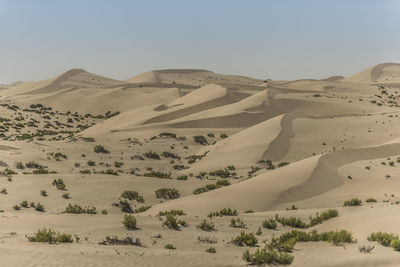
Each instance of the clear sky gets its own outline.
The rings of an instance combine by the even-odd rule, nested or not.
[[[118,79],[126,79],[148,70],[168,68],[197,68],[208,69],[219,73],[238,74],[261,78],[284,79],[321,78],[333,75],[350,75],[373,65],[384,62],[400,62],[400,1],[394,0],[304,0],[292,1],[278,0],[274,1],[260,0],[145,0],[139,1],[115,0],[0,0],[0,84],[20,80],[24,81],[51,78],[71,68],[81,68],[94,73]]]

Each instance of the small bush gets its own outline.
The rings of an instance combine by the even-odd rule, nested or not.
[[[41,212],[45,212],[44,206],[40,203],[37,203],[35,206],[35,210]]]
[[[73,242],[72,237],[70,234],[60,233],[53,231],[54,230],[43,228],[45,229],[40,230],[32,236],[27,236],[27,239],[31,242],[40,242],[53,244],[54,243],[71,243]]]
[[[145,202],[144,201],[144,199],[137,191],[131,190],[126,190],[121,194],[121,198],[125,198],[129,200],[135,200],[141,203]]]
[[[277,229],[277,224],[275,220],[273,219],[268,219],[270,220],[265,220],[262,225],[264,227],[262,228],[271,229]]]
[[[163,221],[163,225],[170,229],[176,230],[180,230],[180,226],[185,226],[186,224],[186,222],[181,220],[178,221],[177,217],[173,215],[167,213],[165,221]]]
[[[180,197],[179,191],[177,189],[173,188],[163,188],[156,190],[156,197],[160,199],[165,199],[169,200],[172,199],[176,199]]]
[[[57,190],[65,190],[66,187],[64,183],[63,179],[54,179],[52,183],[52,185],[56,186]]]
[[[378,201],[374,198],[369,198],[367,199],[366,200],[367,203],[377,202]]]
[[[242,259],[251,264],[256,265],[266,265],[264,264],[273,265],[288,265],[292,263],[294,258],[293,256],[285,252],[277,251],[276,249],[258,248],[254,253],[250,253],[247,249],[243,254]]]
[[[194,136],[193,138],[196,143],[203,145],[208,145],[208,141],[207,140],[204,136],[200,135],[196,135],[198,136]]]
[[[206,249],[206,252],[209,253],[216,253],[216,251],[215,247],[210,247]]]
[[[144,152],[144,156],[148,158],[153,159],[159,160],[161,159],[159,154],[155,152],[150,151],[145,153]]]
[[[123,224],[126,228],[130,230],[135,229],[136,229],[136,219],[133,215],[127,214],[125,214],[124,217]]]
[[[169,249],[173,250],[177,248],[173,245],[171,244],[166,244],[165,247],[165,249]]]
[[[48,195],[46,190],[41,190],[40,195],[44,197],[47,197]]]
[[[210,222],[205,219],[198,225],[197,224],[197,228],[202,230],[205,231],[211,231],[215,230],[215,228],[214,223],[210,221]]]
[[[258,242],[257,238],[251,233],[247,234],[246,233],[242,231],[239,236],[238,236],[234,239],[233,239],[232,243],[238,246],[255,246]]]
[[[213,212],[212,212],[206,216],[211,218],[218,216],[220,217],[225,216],[237,216],[238,214],[237,210],[235,209],[231,209],[230,207],[228,208],[224,208],[219,211]]]
[[[344,206],[360,206],[362,202],[362,201],[356,198],[354,198],[350,200],[346,200],[343,205]]]
[[[187,215],[181,210],[177,210],[173,209],[169,211],[161,211],[159,212],[159,216],[164,216],[169,215],[178,216]]]
[[[103,146],[101,145],[96,145],[94,148],[94,152],[97,153],[109,154],[111,152]]]
[[[237,228],[246,228],[246,224],[239,218],[232,218],[231,221],[230,227]]]
[[[64,211],[65,213],[78,214],[86,213],[87,214],[97,214],[96,208],[94,207],[86,207],[84,208],[79,205],[75,204],[74,205],[68,204]]]

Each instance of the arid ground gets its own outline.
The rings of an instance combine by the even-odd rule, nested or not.
[[[205,70],[183,69],[150,71],[124,81],[99,76],[80,69],[73,69],[48,80],[16,83],[0,86],[0,266],[244,266],[248,264],[281,263],[295,266],[400,266],[400,227],[400,64],[383,63],[349,77],[335,76],[320,80],[307,79],[291,81],[264,80],[232,75],[224,75]]]

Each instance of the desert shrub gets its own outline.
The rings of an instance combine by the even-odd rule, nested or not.
[[[119,168],[123,166],[125,164],[122,162],[114,161],[114,167]]]
[[[96,166],[96,162],[91,160],[90,159],[87,163],[88,166]]]
[[[338,211],[335,209],[330,209],[320,214],[318,212],[315,217],[310,216],[310,221],[308,225],[310,227],[321,223],[325,221],[338,216]]]
[[[242,231],[239,236],[232,240],[232,243],[238,246],[255,246],[258,242],[257,238],[251,233],[246,234],[246,233]]]
[[[13,206],[13,209],[18,211],[19,210],[22,208],[18,205],[14,205],[16,206]]]
[[[161,159],[159,154],[155,152],[150,151],[145,153],[144,152],[144,156],[148,158],[153,159],[159,160]]]
[[[200,229],[204,231],[211,231],[215,230],[215,227],[213,222],[209,221],[208,222],[205,218],[198,226],[197,224],[197,228]]]
[[[343,205],[344,206],[360,206],[362,202],[362,201],[357,198],[354,198],[350,200],[346,200]]]
[[[27,236],[27,239],[31,242],[35,242],[52,243],[50,244],[57,243],[71,243],[73,242],[72,237],[70,234],[60,233],[53,231],[54,230],[43,228],[45,229],[39,230],[34,235],[30,236]]]
[[[277,225],[276,220],[272,219],[268,219],[270,220],[265,220],[262,225],[264,227],[262,228],[271,229],[277,229]]]
[[[203,187],[198,188],[193,191],[193,194],[199,194],[213,190],[220,188],[224,186],[226,186],[230,185],[230,182],[226,179],[220,179],[214,184],[208,184]]]
[[[160,133],[159,136],[160,137],[166,137],[175,138],[177,137],[175,133],[163,132],[164,133]]]
[[[399,237],[397,235],[390,233],[381,232],[377,232],[375,233],[371,233],[369,237],[367,238],[369,242],[370,241],[375,241],[384,246],[390,246],[390,245],[392,241],[397,239],[398,241]]]
[[[312,242],[323,241],[331,243],[335,245],[340,245],[344,243],[354,243],[355,241],[353,238],[352,233],[345,230],[338,230],[320,233],[315,230],[309,232],[305,232],[296,230],[292,230],[292,231],[281,235],[279,238],[280,242],[284,243],[288,240],[294,238],[298,242]]]
[[[176,249],[176,247],[174,245],[170,244],[166,244],[165,247],[165,249]]]
[[[282,167],[290,164],[288,163],[290,162],[281,162],[280,163],[279,162],[277,166],[279,167]]]
[[[45,212],[44,206],[40,203],[37,203],[35,206],[35,210],[41,212]]]
[[[218,242],[216,238],[215,237],[205,236],[198,236],[198,241],[203,243],[214,244]]]
[[[26,201],[22,201],[20,204],[21,207],[25,208],[29,208],[28,202]]]
[[[171,158],[180,160],[181,158],[181,157],[175,154],[170,152],[164,151],[163,153],[162,151],[162,156],[167,158]]]
[[[216,253],[216,251],[215,247],[210,247],[206,249],[206,252],[209,253]]]
[[[224,216],[237,216],[238,214],[237,210],[235,209],[231,209],[230,207],[228,208],[224,208],[219,211],[213,212],[212,212],[206,216],[211,218],[217,216],[221,217]]]
[[[246,228],[246,224],[239,218],[232,218],[231,221],[230,226],[236,228]]]
[[[228,135],[224,133],[223,133],[219,136],[223,139],[224,139],[228,137]]]
[[[131,190],[126,190],[121,194],[121,198],[123,198],[131,200],[135,200],[141,203],[145,202],[144,201],[144,199],[137,191]]]
[[[292,216],[288,218],[284,217],[277,217],[276,215],[276,220],[284,226],[288,226],[296,228],[306,228],[308,227],[306,223],[301,220],[300,218],[294,217]]]
[[[153,206],[144,206],[140,207],[134,210],[134,213],[139,213],[144,212],[151,208]]]
[[[78,214],[86,213],[87,214],[97,214],[96,208],[94,207],[83,207],[79,205],[75,204],[74,205],[68,204],[64,211],[65,213]]]
[[[133,215],[127,214],[126,215],[125,213],[124,218],[123,222],[122,222],[125,227],[130,230],[132,229],[136,229],[136,219]]]
[[[400,240],[398,239],[393,239],[390,243],[390,247],[391,247],[396,251],[400,251]]]
[[[106,209],[103,209],[101,212],[102,215],[107,215],[108,213]]]
[[[118,171],[112,170],[113,169],[108,169],[106,170],[104,172],[104,170],[99,173],[104,174],[118,176]]]
[[[122,212],[131,213],[133,213],[134,212],[129,202],[125,199],[121,200],[120,198],[118,203],[114,203],[115,206],[119,207]]]
[[[369,198],[367,199],[366,200],[367,203],[377,202],[378,201],[374,198]]]
[[[167,216],[165,215],[179,216],[186,215],[183,210],[179,210],[171,209],[173,210],[165,211],[161,211],[159,212],[159,216]]]
[[[183,176],[179,176],[178,175],[177,180],[187,180],[188,178],[188,176],[186,175],[181,175]]]
[[[69,199],[70,197],[69,193],[65,193],[61,195],[63,196],[62,197],[65,199]]]
[[[254,253],[250,253],[247,249],[243,254],[242,259],[249,263],[253,265],[266,265],[264,264],[273,265],[288,265],[292,263],[294,258],[293,256],[285,252],[277,251],[276,249],[258,248]]]
[[[208,142],[205,137],[201,135],[196,135],[198,136],[193,136],[194,141],[199,144],[204,145],[208,145]]]
[[[171,173],[164,173],[157,171],[152,171],[148,173],[146,173],[142,176],[149,177],[153,177],[167,179],[171,179]]]
[[[169,214],[168,215],[167,213],[166,218],[163,222],[163,225],[170,229],[176,230],[180,230],[180,226],[186,226],[186,222],[182,220],[178,220],[176,216]]]
[[[21,162],[16,162],[15,164],[17,169],[21,169],[21,170],[25,169],[25,167],[23,163]]]
[[[47,197],[48,195],[46,190],[41,190],[40,195],[44,197]]]
[[[57,190],[65,190],[65,186],[66,187],[64,183],[63,179],[54,179],[52,183],[53,186],[56,186]]]
[[[112,236],[114,237],[107,236],[104,241],[99,242],[99,245],[129,245],[142,247],[143,246],[139,238],[136,238],[135,241],[132,237],[128,236],[123,238],[116,237],[118,236]]]
[[[49,174],[49,171],[46,169],[36,169],[32,171],[32,174]]]
[[[97,153],[109,154],[111,152],[103,146],[101,145],[96,145],[94,148],[94,152]]]
[[[179,198],[180,195],[178,190],[174,188],[163,188],[156,190],[156,197],[162,199],[167,199],[167,200],[171,199],[175,199]]]
[[[91,171],[88,169],[83,169],[85,170],[80,170],[80,173],[83,174],[91,174]]]
[[[46,167],[44,166],[39,164],[39,163],[32,161],[31,161],[25,164],[26,169],[27,168],[36,169],[43,169]]]

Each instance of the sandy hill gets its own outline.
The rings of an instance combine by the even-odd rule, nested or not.
[[[265,246],[262,242],[292,231],[329,231],[339,229],[351,231],[353,239],[340,242],[338,246],[322,242],[297,242],[292,250],[286,248],[287,257],[295,256],[291,266],[400,266],[400,252],[366,239],[372,232],[385,231],[400,234],[398,227],[400,195],[400,94],[398,88],[399,64],[383,63],[345,79],[341,76],[333,76],[322,80],[308,79],[289,81],[262,80],[195,69],[158,70],[147,72],[125,81],[119,81],[76,69],[46,80],[3,86],[0,91],[0,207],[3,214],[0,219],[0,258],[3,266],[185,266],[190,261],[190,266],[247,266],[241,255],[248,249],[252,253]],[[69,234],[73,242],[57,246],[30,241],[26,238],[45,227]],[[233,241],[242,232],[253,233],[259,247],[239,245]],[[317,216],[328,209],[335,209],[337,216],[316,219],[317,223],[309,226],[310,216]],[[136,216],[137,227],[126,227],[121,222],[128,215]],[[226,208],[235,209],[238,213],[206,216]],[[179,210],[185,214],[166,217],[159,212]],[[354,199],[362,200],[354,207],[344,206],[344,201]],[[360,253],[360,246],[374,246],[372,253]],[[279,248],[270,243],[276,253]]]
[[[361,83],[373,84],[376,83],[400,83],[400,63],[382,63],[353,75],[343,80],[344,82]]]

